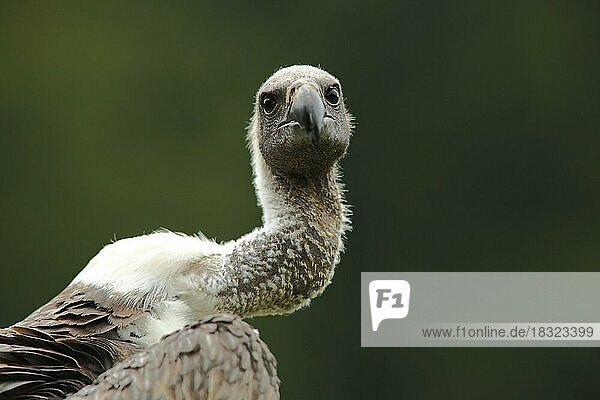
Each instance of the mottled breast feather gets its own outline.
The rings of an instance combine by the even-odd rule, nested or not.
[[[204,318],[199,322],[167,336],[141,353],[136,354],[100,376],[93,384],[84,388],[68,399],[72,400],[119,399],[138,399],[142,400],[175,399],[197,400],[210,399],[229,399],[262,400],[279,399],[279,381],[276,370],[276,360],[266,345],[251,326],[232,315],[221,314]]]

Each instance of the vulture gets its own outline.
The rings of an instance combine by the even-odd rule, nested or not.
[[[264,344],[241,319],[254,316],[287,314],[306,306],[330,284],[343,249],[343,240],[350,226],[349,209],[345,202],[339,161],[346,154],[352,131],[352,118],[346,108],[339,79],[321,69],[303,64],[279,69],[258,89],[247,137],[258,204],[262,210],[262,226],[233,241],[218,243],[201,235],[187,235],[164,230],[145,235],[122,239],[107,245],[97,253],[65,289],[22,321],[0,331],[0,399],[47,399],[64,398],[93,383],[73,398],[178,399],[229,398],[251,399],[278,398],[278,382],[274,359]],[[203,318],[217,314],[212,320]]]

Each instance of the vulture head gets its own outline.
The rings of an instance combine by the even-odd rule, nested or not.
[[[277,70],[260,88],[256,96],[254,113],[249,132],[249,140],[254,157],[261,157],[274,175],[306,176],[320,175],[330,170],[337,160],[345,154],[351,135],[351,117],[345,107],[341,84],[335,77],[320,69],[312,66],[297,65]]]

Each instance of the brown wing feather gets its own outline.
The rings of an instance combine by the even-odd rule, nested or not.
[[[102,375],[91,385],[84,388],[68,399],[74,400],[125,399],[153,400],[158,399],[182,399],[189,400],[212,399],[258,399],[263,400],[279,398],[279,381],[276,371],[276,360],[266,345],[250,325],[231,315],[218,315],[205,318],[199,322],[167,336],[158,343],[124,361]]]
[[[95,378],[118,362],[140,350],[139,346],[120,340],[116,334],[116,328],[140,316],[143,310],[134,310],[115,306],[97,289],[81,286],[70,286],[50,301],[19,323],[9,328],[0,329],[0,399],[47,399],[62,398],[91,383]]]
[[[96,288],[92,286],[78,284],[69,286],[53,299],[35,311],[19,324],[36,328],[57,336],[83,337],[100,335],[130,323],[139,317],[145,310],[124,305],[114,300],[105,290]]]

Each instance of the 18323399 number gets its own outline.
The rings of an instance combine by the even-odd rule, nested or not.
[[[589,326],[588,327],[582,326],[550,326],[546,327],[542,326],[532,327],[534,337],[543,338],[541,337],[554,338],[561,338],[588,337],[592,337],[594,333],[593,327]]]

